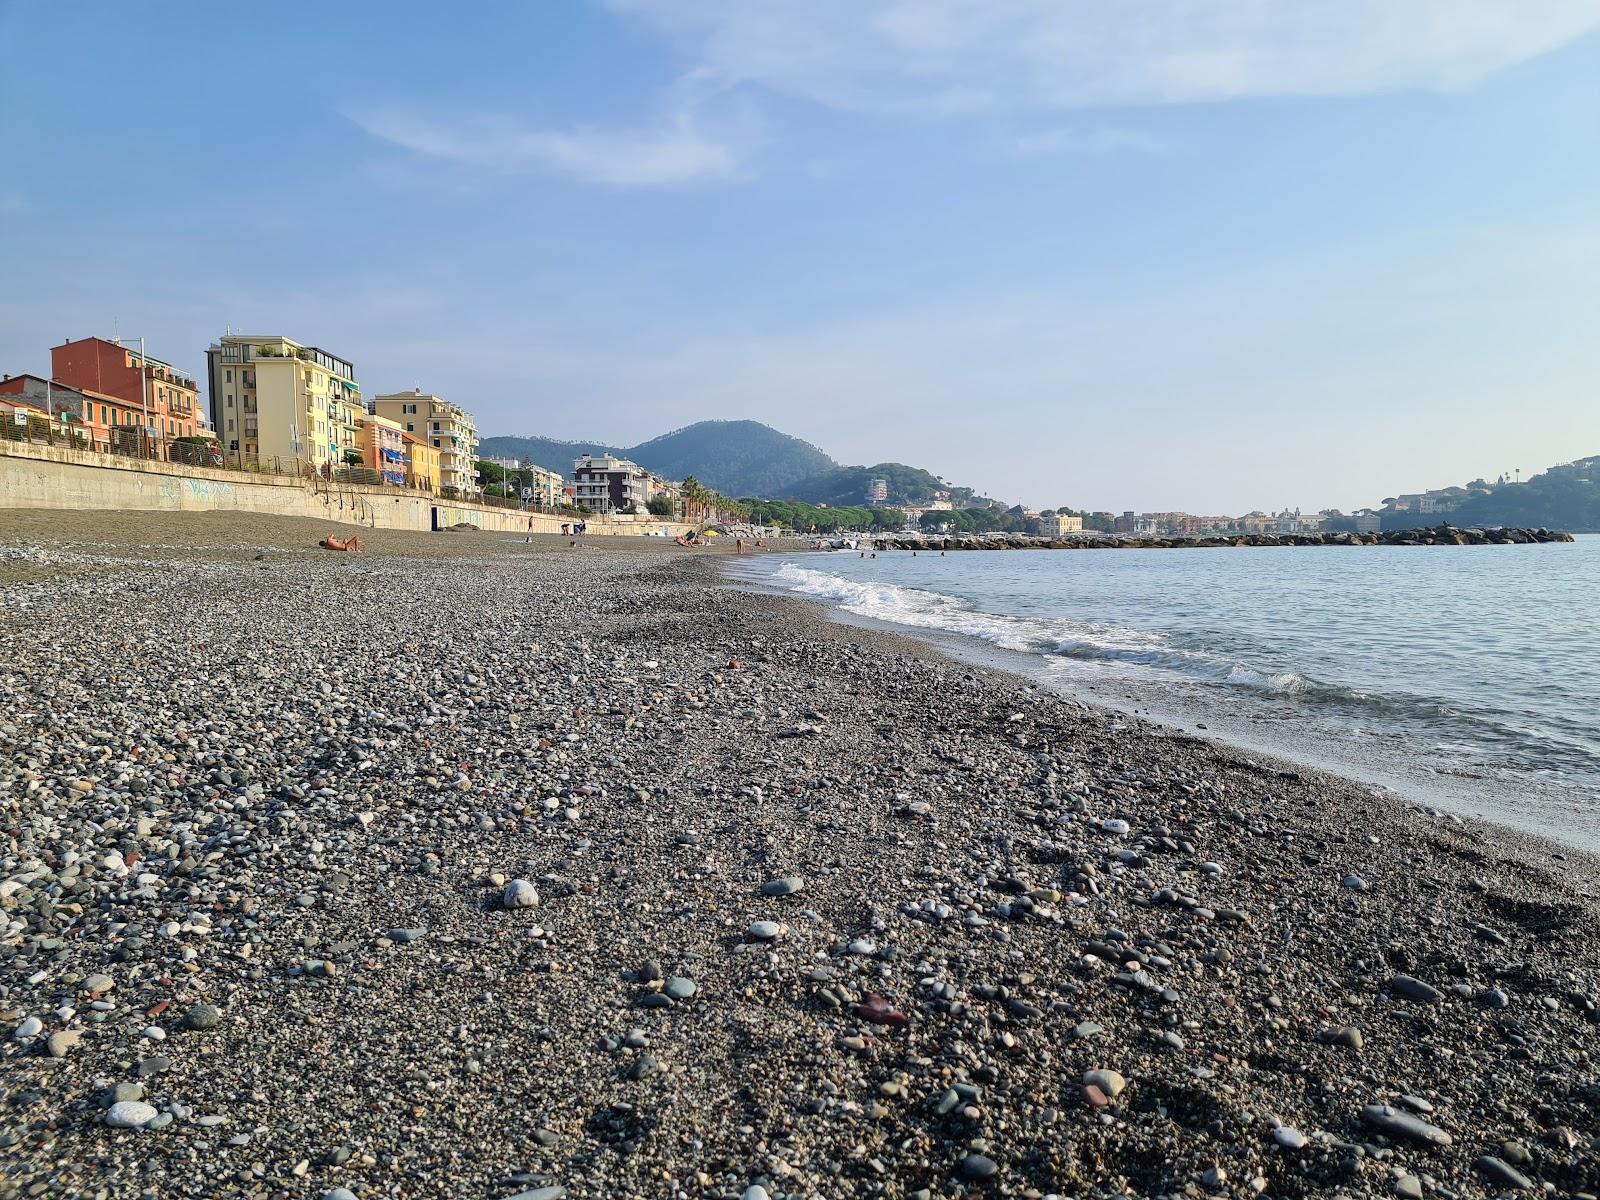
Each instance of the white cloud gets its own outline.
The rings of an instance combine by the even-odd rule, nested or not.
[[[1597,0],[763,0],[605,0],[611,7],[685,40],[700,61],[700,76],[727,84],[749,82],[842,108],[877,111],[963,112],[1200,102],[1259,96],[1325,96],[1464,87],[1499,70],[1559,48],[1600,26]]]
[[[654,127],[617,130],[584,128],[568,131],[533,129],[502,117],[441,118],[401,107],[351,111],[350,118],[369,134],[415,153],[509,174],[532,172],[565,175],[585,182],[621,189],[677,188],[741,179],[753,138],[747,136],[715,137],[701,128],[693,113],[682,109]]]

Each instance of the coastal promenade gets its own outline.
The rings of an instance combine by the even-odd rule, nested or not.
[[[0,680],[0,864],[7,1167],[0,1194],[113,1197],[715,1198],[1246,1196],[1290,1197],[1591,1195],[1600,1176],[1600,924],[1595,861],[1580,852],[1414,807],[1364,787],[1069,701],[891,635],[833,624],[812,604],[725,587],[714,554],[655,540],[443,538],[377,528],[353,557],[308,548],[337,525],[251,514],[0,511],[0,574],[9,620]]]
[[[231,512],[319,519],[372,529],[431,531],[470,525],[484,530],[518,534],[555,533],[574,517],[444,498],[431,493],[394,487],[348,484],[297,473],[278,474],[195,467],[55,446],[0,440],[0,507],[84,511]],[[691,527],[651,517],[589,517],[588,536],[673,536]]]

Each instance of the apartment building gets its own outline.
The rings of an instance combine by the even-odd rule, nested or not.
[[[212,425],[225,450],[248,458],[301,460],[315,467],[333,467],[363,460],[361,425],[366,412],[353,364],[322,349],[281,336],[227,334],[207,350],[209,395]]]
[[[554,510],[563,502],[565,481],[560,473],[531,464],[518,470],[531,472],[531,482],[525,486],[526,491],[532,493],[524,497],[534,507],[545,510]]]
[[[430,443],[407,433],[401,432],[402,445],[406,458],[406,464],[411,486],[436,494],[440,492],[440,451]]]
[[[83,449],[126,454],[155,453],[159,447],[144,437],[144,410],[137,404],[88,389],[70,387],[61,381],[28,374],[0,377],[0,397],[12,398],[54,420],[65,415],[72,430],[83,438]]]
[[[474,420],[463,408],[434,395],[415,390],[374,396],[369,407],[377,415],[398,423],[405,432],[428,442],[439,451],[439,477],[441,489],[448,495],[466,496],[477,489],[476,468],[479,439]]]
[[[577,505],[589,512],[602,515],[617,512],[645,512],[653,491],[651,474],[636,463],[610,455],[583,455],[575,460],[573,473],[574,499]]]
[[[399,423],[368,413],[362,424],[362,441],[363,465],[381,474],[383,483],[394,486],[406,486],[408,472],[407,455],[404,441],[405,435]]]
[[[115,339],[87,337],[51,348],[51,379],[86,394],[91,391],[107,398],[119,417],[135,409],[139,415],[138,425],[152,444],[150,452],[165,457],[172,441],[206,435],[205,418],[199,406],[197,383],[188,373]],[[108,437],[110,425],[102,426]]]

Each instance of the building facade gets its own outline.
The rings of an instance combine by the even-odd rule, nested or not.
[[[401,435],[411,486],[437,494],[440,490],[440,451],[429,442],[402,431]]]
[[[324,350],[281,336],[240,335],[228,334],[207,350],[209,401],[215,433],[226,451],[255,459],[299,460],[316,468],[329,468],[363,461],[361,425],[366,412],[353,364]]]
[[[880,478],[872,478],[868,482],[865,493],[865,500],[868,505],[878,505],[885,504],[888,499],[888,484],[886,479]]]
[[[403,431],[428,442],[439,451],[439,470],[440,488],[447,495],[465,496],[477,490],[476,465],[479,440],[474,420],[464,409],[437,396],[414,391],[373,396],[370,408],[375,414],[397,423]]]
[[[82,435],[84,449],[131,455],[158,453],[159,445],[145,435],[144,412],[139,405],[92,390],[70,387],[58,380],[24,374],[0,378],[0,396],[15,398],[53,419],[65,413],[73,431]]]
[[[573,474],[574,498],[577,505],[589,512],[603,515],[615,512],[645,512],[653,492],[651,474],[636,463],[609,455],[584,455],[575,460]]]
[[[563,494],[565,483],[564,477],[560,473],[531,464],[518,469],[531,474],[531,481],[524,486],[528,494],[523,497],[534,507],[545,510],[555,510],[565,499]]]
[[[368,414],[361,425],[362,438],[363,466],[380,473],[384,484],[395,486],[406,486],[408,467],[403,431],[398,424],[385,418]]]
[[[1045,536],[1058,537],[1070,533],[1079,533],[1083,531],[1083,518],[1079,516],[1063,514],[1053,514],[1053,515],[1041,517],[1041,531]]]
[[[148,449],[154,456],[165,457],[173,440],[207,435],[205,416],[200,408],[196,380],[172,365],[115,340],[87,337],[51,348],[51,379],[86,394],[91,391],[107,398],[119,416],[137,410],[140,424],[151,444]],[[130,435],[118,434],[124,440]]]

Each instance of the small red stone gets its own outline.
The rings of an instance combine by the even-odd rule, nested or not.
[[[881,995],[870,994],[852,1010],[858,1018],[873,1024],[899,1028],[907,1026],[910,1018],[904,1013],[897,1010]]]

